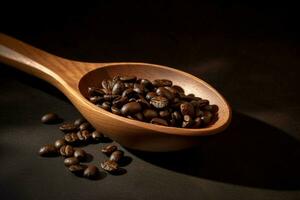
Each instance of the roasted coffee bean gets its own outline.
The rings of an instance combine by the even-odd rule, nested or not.
[[[58,123],[60,120],[59,116],[55,113],[48,113],[44,115],[43,115],[41,119],[41,122],[45,124],[51,124]]]
[[[101,150],[101,152],[107,155],[111,155],[116,149],[117,151],[117,146],[115,145],[106,145],[108,146],[104,146]]]
[[[150,123],[158,125],[168,126],[168,124],[166,120],[159,118],[153,118],[150,122]]]
[[[146,88],[151,90],[152,88],[153,90],[153,85],[151,81],[147,79],[141,79],[140,84],[144,86]]]
[[[97,96],[93,96],[89,98],[90,102],[93,102],[91,103],[95,104],[103,102],[104,98],[105,97]]]
[[[119,168],[118,163],[115,161],[111,160],[107,160],[101,163],[101,168],[102,168],[106,171],[112,173],[112,172],[116,172]]]
[[[109,105],[104,102],[103,104],[97,104],[97,106],[107,111],[110,111],[110,106],[107,106]]]
[[[162,109],[160,108],[165,108],[168,104],[169,102],[167,98],[160,96],[156,96],[152,98],[151,97],[150,104],[152,104],[155,108]]]
[[[213,113],[219,112],[218,111],[219,109],[217,105],[206,105],[204,108],[204,110],[209,111]]]
[[[81,131],[86,130],[92,130],[93,129],[92,125],[88,122],[86,122],[82,123],[79,127],[79,128]]]
[[[79,139],[76,133],[68,133],[64,136],[64,140],[68,143],[73,143],[78,142]]]
[[[183,116],[184,115],[194,116],[194,108],[192,104],[190,103],[183,103],[180,105],[180,109]]]
[[[142,106],[139,103],[135,102],[130,102],[122,106],[121,111],[122,114],[125,115],[125,116],[134,114],[140,112],[142,110]]]
[[[77,128],[73,123],[69,122],[66,122],[62,124],[59,128],[61,131],[66,133],[76,131],[77,129]]]
[[[137,96],[140,98],[135,101],[139,103],[140,103],[143,108],[150,108],[151,106],[151,105],[143,96],[139,95]]]
[[[123,158],[124,154],[125,153],[121,150],[117,150],[115,151],[111,154],[109,159],[113,161],[118,162]]]
[[[133,98],[131,98],[130,97],[129,102],[136,102],[137,99]]]
[[[132,88],[133,90],[134,83],[129,83],[125,82],[124,84],[126,88]]]
[[[95,96],[102,96],[106,93],[100,88],[94,87],[88,87],[88,94],[90,97]]]
[[[81,175],[80,176],[84,173],[83,172],[87,167],[86,165],[76,164],[77,165],[72,165],[68,167],[69,171],[77,175]]]
[[[92,139],[97,142],[104,138],[104,135],[101,133],[97,131],[93,131],[91,135]]]
[[[118,115],[122,115],[121,110],[115,106],[112,106],[111,108],[111,112],[114,114]]]
[[[112,104],[117,107],[118,107],[118,108],[122,106],[128,102],[128,99],[129,98],[120,96],[118,97],[117,98],[113,100]]]
[[[140,121],[144,121],[144,117],[142,113],[136,113],[135,115],[134,113],[134,118]]]
[[[90,132],[87,130],[82,130],[84,131],[79,131],[77,132],[77,136],[79,139],[79,140],[83,141],[87,141],[92,137]]]
[[[182,123],[182,128],[188,128],[192,126],[193,125],[193,121],[192,117],[188,115],[184,115],[183,119],[184,119]]]
[[[157,95],[165,97],[170,101],[174,99],[174,94],[165,88],[163,87],[159,87],[156,91],[156,93]]]
[[[59,139],[55,141],[54,146],[57,147],[55,148],[59,150],[62,146],[66,144],[66,143],[65,139]]]
[[[201,109],[200,111],[200,108],[197,108],[195,111],[195,117],[200,117],[204,115],[204,113]]]
[[[194,119],[194,123],[193,128],[199,128],[202,124],[202,122],[201,117],[197,117]]]
[[[121,95],[117,95],[107,94],[109,95],[105,95],[103,96],[104,100],[104,101],[109,102],[120,96]]]
[[[173,85],[171,88],[171,91],[173,91],[173,93],[179,93],[184,94],[184,89],[181,87],[177,85]]]
[[[83,175],[83,176],[89,179],[93,179],[96,178],[99,173],[99,169],[95,166],[94,165],[90,165],[84,170]]]
[[[177,122],[181,121],[182,120],[182,116],[181,115],[178,111],[174,111],[171,115],[172,119],[173,119]]]
[[[102,82],[102,86],[105,90],[106,88],[107,93],[105,94],[111,93],[112,87],[112,81],[110,80],[103,80]]]
[[[148,92],[146,96],[147,101],[148,100],[150,100],[154,97],[157,96],[156,92]]]
[[[45,145],[40,148],[38,154],[39,152],[39,155],[44,157],[53,156],[57,155],[57,151],[56,147],[52,144],[49,144]]]
[[[75,120],[74,123],[75,126],[78,127],[85,122],[87,122],[86,119],[82,118],[79,118]]]
[[[158,115],[156,111],[152,109],[147,109],[143,111],[143,113],[144,117],[148,120],[151,120],[152,118],[156,118]]]
[[[168,110],[164,110],[159,112],[159,116],[162,118],[168,118],[170,116],[170,112]]]
[[[139,94],[143,94],[145,91],[145,89],[143,85],[135,83],[134,86],[133,90],[137,93]]]
[[[176,123],[177,125],[175,118],[174,120],[173,118],[169,120],[169,125],[174,127],[175,125],[176,127]]]
[[[205,111],[203,116],[201,117],[201,121],[202,120],[204,125],[206,125],[210,123],[212,119],[212,115],[213,116],[211,112],[207,111]]]
[[[172,86],[172,81],[165,79],[156,79],[158,80],[154,80],[153,83],[154,86],[157,87]]]
[[[120,76],[120,80],[124,82],[135,82],[137,79],[137,77],[135,76]]]
[[[201,108],[207,106],[205,105],[209,105],[209,101],[205,99],[203,99],[199,100],[200,105],[198,106],[201,107]]]
[[[129,99],[134,97],[136,93],[132,88],[127,88],[129,89],[124,90],[122,94],[122,97],[127,97]]]
[[[81,161],[85,160],[87,153],[82,149],[76,149],[74,152],[74,157],[78,159],[80,161]]]
[[[68,167],[72,165],[76,165],[79,164],[79,160],[75,157],[70,157],[65,159],[64,160],[64,165]]]
[[[69,157],[73,156],[74,150],[72,146],[69,145],[65,145],[61,147],[60,150],[60,154],[65,157]]]
[[[112,94],[115,95],[121,95],[124,90],[125,90],[125,86],[123,82],[119,81],[115,83],[112,89]]]

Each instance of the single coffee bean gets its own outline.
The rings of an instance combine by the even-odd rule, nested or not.
[[[159,118],[153,118],[150,122],[150,123],[158,125],[168,126],[168,122],[166,120]]]
[[[151,120],[152,118],[156,118],[158,115],[156,111],[152,109],[147,109],[143,111],[143,113],[144,117],[148,120]]]
[[[120,80],[124,82],[135,82],[137,79],[137,77],[135,76],[120,76]]]
[[[76,133],[67,133],[66,135],[65,133],[64,140],[68,143],[73,143],[78,142],[79,139]]]
[[[88,87],[88,94],[90,97],[95,96],[102,96],[106,93],[100,88],[96,87]]]
[[[96,166],[92,165],[90,165],[84,170],[83,175],[83,176],[87,178],[92,179],[96,178],[99,172],[99,170]]]
[[[93,128],[89,122],[86,122],[82,123],[79,127],[79,128],[81,131],[86,130],[92,130]]]
[[[124,90],[122,94],[122,97],[127,97],[129,99],[134,97],[136,93],[132,88],[127,88],[129,89]]]
[[[100,103],[104,101],[104,97],[98,96],[93,96],[89,98],[90,102],[92,102],[94,104]]]
[[[123,158],[124,154],[124,152],[120,150],[117,150],[115,151],[111,154],[109,159],[113,161],[118,162]]]
[[[162,109],[160,108],[165,108],[168,104],[169,102],[167,98],[160,96],[156,96],[152,98],[151,97],[150,104],[152,104],[155,108]]]
[[[174,98],[174,94],[165,88],[163,87],[159,87],[156,91],[156,93],[157,95],[166,97],[169,101],[172,101]]]
[[[210,123],[212,119],[212,115],[213,116],[211,112],[207,111],[205,111],[203,116],[201,117],[201,121],[202,120],[204,125],[206,125]]]
[[[48,113],[44,115],[43,115],[41,119],[41,122],[45,124],[53,124],[59,122],[60,118],[59,117],[56,113]]]
[[[69,145],[65,145],[61,147],[60,150],[60,154],[65,157],[69,157],[73,156],[74,150],[72,146]]]
[[[46,157],[53,156],[57,155],[57,150],[53,144],[49,144],[42,146],[39,150],[39,152],[38,152],[40,156]]]
[[[188,103],[183,103],[180,105],[180,109],[183,116],[184,115],[194,116],[194,108],[192,104]]]
[[[158,80],[154,80],[153,83],[154,86],[157,87],[172,86],[172,81],[165,79],[156,79]]]
[[[112,106],[111,108],[111,112],[114,114],[118,115],[122,115],[121,110],[115,106]]]
[[[147,101],[148,100],[150,100],[154,97],[157,96],[156,92],[148,92],[146,96]]]
[[[120,96],[121,95],[105,95],[103,96],[104,100],[104,101],[109,102]]]
[[[168,110],[164,110],[159,112],[159,116],[162,118],[168,118],[170,116],[170,112]]]
[[[171,116],[173,120],[174,118],[176,122],[178,122],[182,120],[182,116],[181,115],[178,111],[174,111]]]
[[[151,106],[151,105],[143,96],[139,95],[139,99],[136,100],[136,102],[140,103],[143,108],[150,108]]]
[[[204,114],[205,113],[201,110],[199,109],[201,108],[197,108],[195,111],[195,117],[202,117]]]
[[[83,171],[88,167],[85,165],[78,164],[74,165],[69,166],[69,168],[68,168],[70,172],[75,173],[73,174],[80,175],[80,177],[83,173]]]
[[[143,94],[145,91],[145,89],[143,85],[135,83],[134,86],[133,90],[137,93],[139,94]]]
[[[117,150],[117,146],[115,145],[111,145],[113,144],[105,146],[101,149],[102,153],[103,153],[107,155],[111,155],[113,152]]]
[[[219,112],[218,111],[219,109],[217,105],[206,105],[205,107],[204,105],[204,110],[209,111],[213,113]]]
[[[82,141],[88,142],[89,141],[91,137],[91,133],[87,130],[82,130],[84,131],[79,131],[77,132],[77,136],[81,142]]]
[[[202,107],[200,108],[207,106],[205,105],[209,105],[209,101],[205,99],[200,99],[202,100],[198,100],[200,104],[199,107]]]
[[[140,121],[144,121],[144,117],[142,113],[139,112],[139,113],[134,114],[134,118]]]
[[[173,91],[173,93],[179,93],[184,94],[184,89],[181,87],[177,85],[173,85],[171,88],[171,91]]]
[[[74,152],[74,157],[78,159],[80,161],[81,161],[85,160],[87,153],[82,149],[76,149]]]
[[[201,117],[197,117],[194,119],[194,123],[193,128],[199,128],[202,124],[202,122]]]
[[[122,114],[126,116],[127,115],[129,115],[137,113],[141,111],[142,110],[142,106],[139,103],[135,102],[130,102],[122,106],[121,111]]]
[[[91,136],[93,140],[97,142],[103,139],[104,137],[105,136],[101,133],[97,131],[93,131]]]
[[[76,165],[79,164],[79,160],[75,157],[70,157],[65,159],[64,160],[64,165],[68,167],[72,165]]]
[[[54,146],[57,148],[55,149],[60,149],[62,146],[66,144],[66,143],[65,139],[59,139],[55,141]]]
[[[119,108],[128,102],[128,99],[129,98],[120,96],[118,97],[117,98],[113,100],[112,104],[117,107]]]
[[[111,93],[112,88],[112,84],[111,80],[103,80],[102,82],[102,86],[105,90],[106,88],[106,94]]]
[[[119,168],[118,163],[115,161],[111,160],[107,160],[101,163],[101,168],[102,168],[106,171],[111,173],[116,172]]]
[[[83,118],[79,118],[75,120],[74,123],[75,126],[78,127],[85,122],[87,122],[87,120]]]
[[[121,95],[124,90],[125,90],[125,86],[123,82],[119,81],[115,84],[114,85],[112,89],[112,94],[115,95]]]
[[[153,89],[153,85],[151,81],[147,79],[141,79],[140,84],[144,86],[146,88],[150,90],[152,90]]]
[[[77,130],[77,128],[73,123],[69,122],[66,122],[62,124],[59,128],[59,130],[60,130],[65,133],[67,133],[72,132]]]
[[[183,119],[185,120],[182,122],[182,128],[188,128],[192,126],[193,125],[193,121],[192,117],[188,115],[184,115]]]

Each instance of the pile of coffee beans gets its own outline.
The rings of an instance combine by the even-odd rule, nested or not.
[[[103,80],[100,87],[88,87],[89,101],[101,108],[118,115],[137,120],[154,124],[166,126],[186,128],[197,128],[206,127],[214,123],[218,118],[218,106],[209,104],[208,100],[197,97],[193,94],[186,95],[183,88],[177,85],[173,85],[172,81],[165,79],[157,79],[151,82],[149,79],[139,79],[135,76],[115,76],[110,80]]]
[[[88,158],[88,153],[78,146],[87,145],[93,143],[98,143],[108,139],[103,134],[95,130],[93,126],[83,118],[79,118],[73,122],[65,122],[59,126],[59,130],[65,134],[62,138],[58,139],[52,144],[47,144],[43,146],[39,149],[39,155],[44,157],[61,156],[64,158],[64,164],[68,169],[71,172],[78,176],[83,177],[90,179],[96,179],[99,175],[99,169],[94,165],[86,165],[81,162],[87,162]],[[119,148],[113,144],[105,146],[100,150],[106,155],[110,158],[99,165],[106,171],[112,174],[120,172],[123,169],[118,166],[122,161],[124,157],[124,152],[117,149]],[[54,113],[48,113],[41,118],[41,122],[47,124],[52,124],[56,122],[60,119],[58,115]]]

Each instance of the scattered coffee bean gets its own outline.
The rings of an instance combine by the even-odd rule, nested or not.
[[[76,133],[67,133],[66,135],[65,133],[64,139],[67,143],[72,144],[70,143],[75,143],[79,141],[79,138]]]
[[[68,167],[72,165],[76,165],[79,164],[79,160],[75,157],[68,157],[70,158],[66,158],[64,161],[64,165]]]
[[[77,130],[77,128],[74,124],[69,122],[66,122],[62,124],[59,128],[62,132],[67,133],[72,132]]]
[[[116,161],[112,160],[107,160],[101,163],[101,168],[102,168],[106,171],[111,173],[116,172],[119,168],[118,163]]]
[[[74,165],[72,165],[68,167],[69,171],[75,174],[80,176],[82,175],[84,171],[87,167],[86,165],[76,164]]]
[[[54,146],[58,149],[60,149],[63,145],[67,144],[66,143],[65,139],[59,139],[55,141]]]
[[[117,150],[115,151],[111,154],[109,159],[113,161],[118,162],[123,158],[124,154],[124,152],[120,150]]]
[[[65,157],[69,157],[73,156],[74,150],[72,146],[69,145],[65,145],[61,147],[60,150],[60,154]]]
[[[43,115],[41,119],[41,122],[47,124],[53,124],[59,122],[60,118],[59,117],[56,113],[48,113],[44,115]]]
[[[83,176],[87,178],[92,179],[96,178],[99,173],[99,169],[95,166],[94,165],[90,165],[84,170],[83,175]]]
[[[91,130],[93,128],[89,122],[86,122],[82,123],[79,127],[79,128],[81,131],[86,130]]]
[[[43,146],[39,149],[39,152],[38,152],[40,156],[46,157],[53,156],[57,155],[57,151],[56,147],[52,144],[48,144]]]
[[[100,140],[104,138],[104,135],[101,133],[97,131],[93,131],[91,136],[95,142],[97,142],[102,141]]]
[[[82,118],[79,118],[74,121],[74,125],[79,128],[79,126],[85,122],[87,122],[86,119]]]
[[[74,152],[74,157],[78,159],[80,161],[84,161],[86,159],[87,153],[82,149],[76,149]]]
[[[103,153],[109,156],[110,155],[115,151],[117,150],[117,146],[115,145],[108,145],[106,146],[105,146],[101,149],[102,153]]]

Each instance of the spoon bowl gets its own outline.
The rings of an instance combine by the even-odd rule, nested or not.
[[[176,69],[153,64],[141,63],[90,63],[74,61],[58,57],[50,54],[17,40],[0,33],[0,61],[4,62],[47,81],[55,86],[66,95],[83,116],[99,131],[105,134],[122,145],[129,148],[133,149],[149,151],[170,151],[188,148],[199,143],[202,136],[214,134],[221,132],[229,125],[231,118],[231,110],[225,99],[212,87],[201,79]],[[132,75],[150,80],[159,79],[168,79],[172,80],[173,84],[182,86],[187,94],[192,93],[202,98],[208,99],[211,104],[219,105],[218,120],[213,124],[208,127],[195,129],[178,128],[161,126],[134,120],[113,114],[98,107],[87,100],[87,88],[91,86],[99,86],[102,80],[109,79],[116,75]]]

